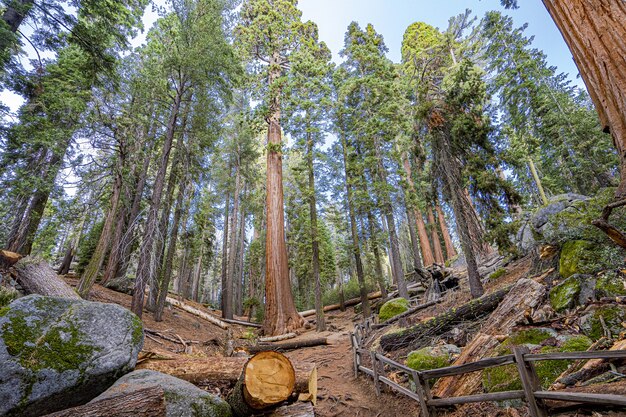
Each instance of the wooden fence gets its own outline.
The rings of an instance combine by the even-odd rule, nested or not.
[[[626,359],[626,350],[570,352],[538,354],[530,354],[528,347],[513,347],[513,354],[483,359],[472,363],[422,371],[417,371],[375,352],[364,349],[364,342],[373,324],[369,318],[364,324],[357,325],[351,336],[355,377],[361,372],[373,378],[376,391],[379,395],[382,387],[387,386],[402,394],[419,402],[423,417],[435,416],[437,407],[477,402],[525,399],[528,404],[531,417],[544,417],[548,415],[544,400],[556,400],[583,403],[612,405],[626,407],[626,396],[609,394],[602,394],[550,391],[542,391],[533,362],[549,360],[608,359]],[[522,383],[523,390],[498,392],[437,399],[433,398],[430,391],[429,379],[458,375],[515,363]],[[385,366],[393,370],[402,371],[411,376],[416,388],[412,390],[389,379],[385,372]],[[371,360],[371,369],[364,366],[362,360],[365,356]]]

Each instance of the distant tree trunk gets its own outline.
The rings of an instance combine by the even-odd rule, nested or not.
[[[165,178],[168,165],[181,104],[186,88],[186,81],[182,81],[178,87],[169,119],[159,167],[156,175],[143,238],[140,249],[140,253],[131,306],[131,310],[141,318],[142,317],[144,301],[144,293],[146,285],[150,280],[154,278],[154,272],[155,265],[153,264],[154,244],[158,230],[158,213],[165,184]]]
[[[238,267],[235,275],[237,284],[236,287],[236,294],[235,307],[237,315],[242,315],[243,311],[244,291],[245,287],[244,282],[244,265],[245,245],[246,223],[246,219],[247,215],[246,210],[242,207],[240,218],[240,235],[238,240],[239,244],[238,255]],[[245,201],[247,194],[246,188],[244,188],[244,201]]]
[[[226,298],[230,296],[230,292],[227,288],[228,259],[228,241],[229,233],[230,201],[230,189],[226,195],[225,201],[224,218],[224,226],[222,240],[221,278],[221,302],[222,318],[228,318],[225,316],[226,304]]]
[[[353,191],[351,183],[352,177],[349,166],[349,162],[347,143],[344,133],[342,131],[341,136],[344,164],[347,199],[352,240],[352,250],[355,261],[356,272],[359,285],[363,317],[366,318],[371,315],[371,311],[361,257],[360,247],[355,215]]]
[[[94,283],[101,268],[110,245],[115,221],[118,217],[118,206],[120,201],[123,183],[123,171],[125,162],[122,151],[118,158],[118,162],[115,169],[115,178],[113,186],[109,209],[95,250],[81,278],[77,287],[77,292],[82,298],[87,299],[90,291]]]
[[[282,144],[280,120],[281,111],[280,102],[280,91],[272,91],[268,119],[267,182],[266,188],[267,196],[266,201],[267,215],[266,258],[266,297],[265,316],[263,326],[264,333],[268,335],[276,335],[289,332],[303,326],[305,322],[299,315],[296,309],[291,288],[284,225],[284,210],[282,168]],[[271,56],[269,80],[270,91],[278,88],[278,80],[282,74],[278,51]]]
[[[413,263],[413,267],[416,271],[423,268],[420,254],[419,239],[417,234],[416,225],[416,221],[413,208],[412,210],[407,204],[406,208],[407,222],[411,244],[411,252]]]
[[[610,132],[621,160],[621,181],[616,193],[616,198],[626,197],[626,46],[626,36],[626,7],[623,0],[583,0],[577,1],[551,0],[542,1],[559,29],[571,51],[575,61],[597,110],[605,132]]]
[[[11,32],[16,33],[21,24],[27,15],[30,11],[34,3],[34,0],[14,0],[8,2],[3,14],[2,19],[6,24]]]
[[[375,264],[376,279],[379,285],[380,290],[384,299],[387,297],[387,289],[385,284],[385,280],[382,268],[382,266],[376,231],[374,227],[374,219],[371,211],[367,211],[367,215],[368,227],[370,236],[370,240],[374,256]]]
[[[237,155],[237,160],[235,164],[235,186],[233,200],[234,200],[230,226],[229,247],[228,252],[229,254],[225,286],[223,290],[224,304],[223,317],[229,319],[233,319],[233,303],[236,291],[234,278],[235,272],[235,268],[237,257],[237,224],[239,211],[241,188],[241,169],[239,161],[239,156]]]
[[[422,214],[418,208],[411,208],[417,227],[419,242],[421,248],[423,265],[428,267],[434,263],[434,259],[427,232],[424,222]],[[409,160],[406,152],[405,152],[402,159],[403,167],[406,175],[406,179],[409,193],[416,194],[414,183],[412,178],[412,174]]]
[[[443,265],[445,261],[443,255],[442,248],[437,228],[437,224],[435,220],[431,206],[429,206],[427,211],[428,217],[428,221],[430,225],[431,229],[431,235],[432,243],[434,251],[435,262],[440,265]]]
[[[391,200],[388,192],[384,191],[382,193],[383,211],[384,209],[388,227],[390,246],[390,251],[392,255],[391,261],[393,274],[398,287],[399,296],[408,299],[409,297],[407,286],[402,266],[399,247],[399,244]],[[382,184],[387,184],[387,174],[380,151],[377,138],[374,145],[377,161],[377,174]]]
[[[87,217],[87,213],[83,213],[81,220],[79,224],[75,230],[75,234],[69,245],[61,265],[57,271],[58,275],[66,275],[69,271],[81,238],[85,222]]]
[[[325,331],[326,327],[323,308],[322,294],[320,272],[319,248],[318,233],[318,225],[316,201],[315,179],[314,172],[314,143],[310,132],[307,132],[307,144],[306,159],[308,174],[308,185],[310,222],[310,231],[312,250],[312,258],[311,262],[312,268],[313,279],[315,286],[316,331],[320,332]]]
[[[162,317],[172,273],[174,259],[180,226],[180,222],[185,191],[185,183],[183,182],[179,188],[176,200],[176,204],[170,237],[163,269],[163,275],[161,281],[161,287],[159,291],[156,307],[154,310],[154,317],[155,321],[162,321]]]
[[[485,230],[471,197],[467,188],[464,188],[459,198],[463,200],[463,205],[467,207],[465,220],[469,231],[473,248],[473,252],[478,256],[483,256],[493,252],[493,249],[484,239]]]
[[[480,297],[484,292],[478,271],[475,251],[474,253],[475,242],[472,242],[472,237],[468,223],[468,217],[475,216],[474,210],[467,202],[467,197],[466,190],[461,186],[462,182],[462,177],[460,163],[454,156],[450,154],[450,145],[446,132],[435,132],[436,137],[433,148],[434,154],[442,169],[442,174],[445,187],[448,191],[454,213],[456,218],[457,228],[461,241],[462,249],[466,259],[469,285],[472,298]]]
[[[534,181],[537,187],[538,192],[542,203],[544,205],[548,205],[548,201],[539,176],[532,158],[528,157],[528,164]]]
[[[449,230],[445,217],[440,205],[436,202],[436,209],[443,236],[446,253],[446,259],[450,259],[457,255],[457,253],[452,242],[451,236]]]

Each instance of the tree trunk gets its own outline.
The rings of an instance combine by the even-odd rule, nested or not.
[[[187,312],[210,322],[214,324],[223,329],[227,329],[229,326],[224,322],[216,317],[209,314],[183,302],[176,299],[170,297],[166,297],[166,302],[183,310]]]
[[[420,247],[421,247],[423,266],[427,267],[434,263],[434,259],[428,236],[421,211],[416,207],[406,210],[412,210],[416,221]],[[412,177],[412,173],[409,160],[406,151],[403,156],[403,166],[405,173],[408,186],[408,190],[411,195],[416,195],[416,189]]]
[[[9,2],[2,16],[2,19],[6,24],[11,32],[16,33],[20,26],[23,21],[30,11],[34,3],[34,0],[14,0]]]
[[[226,298],[230,296],[230,292],[227,287],[228,259],[228,247],[229,229],[230,207],[230,190],[226,193],[224,213],[224,226],[222,238],[222,248],[221,271],[221,306],[222,316],[225,317],[226,305]]]
[[[137,365],[137,369],[148,369],[164,373],[187,381],[197,385],[207,381],[235,383],[239,378],[248,360],[246,357],[209,357],[209,358],[162,360],[148,360]],[[317,394],[317,368],[315,363],[309,362],[292,361],[295,374],[295,385],[294,392],[298,394],[311,395],[315,398]]]
[[[352,179],[346,139],[345,134],[341,131],[341,136],[344,164],[347,201],[351,228],[352,244],[352,251],[355,259],[355,263],[360,292],[362,307],[362,313],[364,318],[371,316],[371,311],[367,294],[365,279],[361,257],[360,247],[356,221],[353,192],[351,183]]]
[[[448,226],[443,212],[440,205],[436,202],[436,209],[443,236],[446,253],[446,259],[450,259],[457,255],[457,253],[452,242]]]
[[[249,359],[244,368],[240,378],[228,397],[226,401],[231,405],[234,417],[247,417],[276,406],[289,398],[295,387],[295,372],[290,360],[278,352],[262,352]]]
[[[251,353],[255,353],[259,352],[270,351],[283,352],[288,350],[292,350],[309,347],[314,347],[319,346],[328,345],[328,339],[324,337],[320,338],[306,339],[287,342],[275,343],[261,343],[255,346],[248,347],[248,351]]]
[[[179,188],[177,197],[171,234],[167,251],[165,258],[165,263],[163,269],[163,275],[161,280],[161,284],[155,310],[154,311],[154,318],[157,322],[162,321],[162,318],[172,273],[174,259],[180,226],[180,221],[182,213],[183,200],[185,192],[185,184],[183,183]]]
[[[146,284],[152,279],[154,279],[154,271],[155,265],[153,264],[154,244],[158,230],[158,211],[161,204],[161,199],[165,183],[165,178],[175,131],[186,83],[183,81],[177,90],[172,110],[169,118],[159,167],[156,176],[153,188],[153,192],[147,217],[144,235],[140,249],[140,255],[138,264],[133,296],[131,305],[131,309],[138,317],[142,317]]]
[[[419,270],[423,269],[420,253],[419,240],[417,235],[415,214],[413,209],[411,209],[407,204],[406,208],[407,220],[411,244],[411,253],[413,261],[413,267],[415,270]]]
[[[223,292],[224,301],[223,314],[224,318],[233,319],[233,314],[234,288],[234,280],[235,268],[237,257],[237,222],[239,213],[239,209],[241,189],[241,168],[238,160],[236,161],[235,168],[235,188],[233,198],[234,199],[232,214],[230,218],[231,223],[229,227],[230,233],[228,254],[229,252],[225,285]]]
[[[285,237],[282,171],[282,143],[280,121],[280,91],[274,91],[270,103],[270,108],[268,133],[266,202],[267,212],[266,257],[266,287],[264,329],[265,335],[275,335],[290,332],[303,326],[305,321],[298,315],[292,294]],[[278,78],[282,75],[277,51],[271,57],[269,79],[270,91],[278,85]]]
[[[236,273],[236,283],[237,281],[236,290],[235,307],[237,315],[242,315],[243,313],[244,291],[246,286],[244,281],[245,277],[244,270],[246,230],[246,220],[247,214],[245,208],[241,208],[240,225],[239,232],[240,230],[238,256],[238,265]],[[247,196],[247,186],[244,189],[244,202]]]
[[[310,222],[310,231],[312,250],[312,258],[311,262],[312,268],[313,280],[315,284],[315,299],[316,321],[316,330],[319,332],[325,331],[326,327],[323,308],[320,272],[318,229],[314,169],[314,143],[310,132],[307,131],[307,147],[306,158],[308,174],[308,185]]]
[[[95,250],[81,278],[77,287],[77,291],[82,298],[88,299],[89,293],[96,280],[103,263],[111,242],[111,234],[113,233],[114,223],[118,216],[118,207],[120,200],[123,182],[122,171],[124,168],[124,162],[118,154],[118,162],[115,169],[115,178],[112,193],[110,200],[110,206]]]
[[[39,258],[33,258],[29,256],[20,260],[12,266],[15,274],[16,280],[27,294],[37,294],[46,296],[77,299],[81,297],[67,284],[60,278],[47,262]]]
[[[371,211],[367,211],[367,215],[368,227],[370,236],[370,240],[374,256],[376,277],[376,281],[378,282],[380,291],[383,295],[383,299],[387,297],[387,290],[384,277],[379,249],[377,236],[375,232],[374,225],[374,219]]]
[[[105,416],[112,417],[166,417],[166,407],[164,391],[161,387],[155,385],[146,388],[118,394],[105,399],[90,402],[84,405],[49,414],[43,417],[101,417]]]
[[[343,308],[353,306],[362,303],[362,298],[358,297],[360,298],[355,298],[347,300],[343,303]],[[342,302],[337,304],[332,304],[324,307],[324,312],[336,310],[342,308]],[[382,297],[382,293],[379,291],[367,294],[367,299],[370,300],[377,299]],[[299,313],[302,317],[306,317],[311,316],[316,314],[316,309],[308,310]]]
[[[445,312],[429,320],[417,324],[400,332],[383,335],[380,341],[381,348],[386,351],[391,351],[407,347],[414,349],[418,349],[428,344],[434,337],[444,333],[458,323],[469,320],[474,320],[490,313],[497,308],[500,303],[508,293],[511,288],[509,287],[484,296],[480,298]]]
[[[626,46],[624,40],[626,36],[626,7],[621,0],[583,0],[575,2],[559,0],[543,0],[544,5],[552,17],[572,53],[573,57],[598,112],[604,131],[611,133],[621,161],[621,181],[616,193],[616,198],[626,197]]]
[[[429,224],[431,229],[431,235],[432,243],[434,251],[435,262],[440,265],[443,265],[445,262],[443,255],[442,248],[437,228],[437,224],[431,207],[429,206],[427,211],[428,219]]]

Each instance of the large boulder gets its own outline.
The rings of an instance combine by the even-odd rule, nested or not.
[[[415,351],[410,352],[407,358],[407,366],[418,371],[440,368],[448,366],[462,351],[457,346],[449,344],[445,344],[445,345],[425,347]]]
[[[402,313],[408,310],[409,306],[408,300],[404,298],[395,298],[384,303],[380,309],[379,320],[381,323]]]
[[[149,370],[137,370],[122,377],[109,389],[92,401],[106,399],[121,393],[126,393],[153,386],[158,386],[162,388],[165,394],[166,412],[166,417],[230,417],[232,413],[229,404],[217,396],[202,390],[188,382],[160,372]]]
[[[143,331],[141,321],[130,311],[120,306],[79,300],[30,295],[19,299],[0,310],[0,415],[18,416],[32,416],[45,414],[82,404],[103,392],[120,377],[134,368],[138,354],[143,344]]]

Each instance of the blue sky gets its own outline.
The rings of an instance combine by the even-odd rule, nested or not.
[[[569,73],[571,80],[582,87],[582,80],[577,79],[578,72],[571,55],[560,33],[540,0],[522,0],[520,10],[505,10],[500,4],[500,0],[475,0],[471,1],[451,0],[299,0],[299,7],[303,12],[303,20],[311,20],[318,24],[320,37],[330,48],[336,61],[343,46],[344,34],[349,23],[356,20],[362,27],[369,23],[373,24],[378,33],[382,34],[389,49],[389,58],[396,62],[400,62],[400,51],[402,39],[405,30],[412,22],[423,21],[442,30],[446,28],[450,17],[460,14],[468,7],[475,17],[481,18],[488,10],[499,10],[512,16],[517,27],[528,22],[526,34],[535,36],[534,46],[544,51],[547,55],[549,64],[558,67],[559,72]]]

